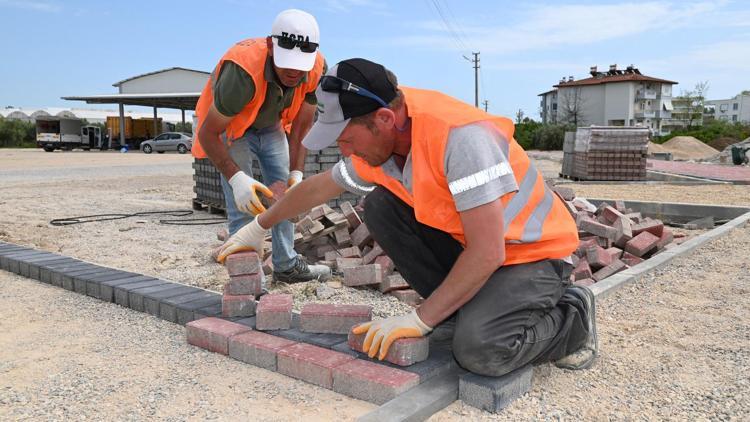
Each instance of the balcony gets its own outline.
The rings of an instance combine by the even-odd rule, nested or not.
[[[657,92],[654,90],[640,89],[636,91],[636,99],[650,99],[652,100],[657,98]]]
[[[660,119],[670,119],[672,116],[672,112],[667,110],[662,110],[657,112],[657,116],[656,117]]]
[[[638,119],[647,118],[655,118],[656,114],[656,111],[650,110],[647,110],[643,111],[638,111],[634,113],[634,117]]]

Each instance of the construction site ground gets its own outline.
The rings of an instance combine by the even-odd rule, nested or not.
[[[350,420],[371,410],[376,406],[186,345],[183,327],[140,313],[0,271],[0,419],[142,419],[148,416],[167,419]],[[750,293],[750,226],[712,242],[600,302],[598,312],[601,357],[592,369],[580,372],[563,371],[546,364],[536,368],[533,389],[499,415],[491,415],[457,402],[433,416],[431,420],[637,419],[741,419],[750,412],[750,350]],[[0,239],[109,266],[155,276],[219,291],[227,276],[225,270],[209,258],[210,249],[218,245],[215,234],[219,226],[179,226],[158,224],[159,217],[142,217],[61,227],[50,226],[51,219],[94,214],[189,209],[192,196],[192,157],[178,154],[145,155],[140,153],[64,152],[46,153],[39,150],[0,150]],[[639,184],[568,184],[582,197],[750,206],[750,186]],[[341,287],[326,302],[373,304],[377,316],[406,312],[408,306],[374,292]],[[560,154],[531,153],[537,165],[548,178],[558,176]],[[301,285],[269,287],[294,293],[296,305],[315,300],[316,282]]]

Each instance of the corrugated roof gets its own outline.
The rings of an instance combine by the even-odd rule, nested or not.
[[[134,76],[120,81],[113,84],[113,86],[118,87],[122,84],[129,81],[143,77],[160,73],[162,73],[174,70],[181,70],[199,73],[206,75],[210,75],[210,72],[201,71],[182,67],[172,67],[164,69],[150,72]]]
[[[662,79],[634,73],[626,73],[628,74],[608,75],[597,77],[591,77],[584,79],[560,83],[552,86],[556,88],[564,87],[579,86],[595,85],[620,82],[639,82],[639,81],[660,83],[677,84],[678,82]]]

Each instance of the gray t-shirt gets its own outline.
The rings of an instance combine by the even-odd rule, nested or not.
[[[518,191],[518,187],[507,157],[507,142],[502,134],[489,122],[480,122],[452,129],[449,133],[445,155],[444,171],[458,211],[465,211],[491,202],[510,192]],[[365,195],[374,189],[375,185],[364,180],[357,173],[350,158],[344,158],[333,167],[332,174],[334,181],[345,190],[361,195]],[[384,172],[400,181],[408,191],[412,193],[412,169],[411,154],[408,154],[403,171],[397,166],[392,157],[381,166]]]

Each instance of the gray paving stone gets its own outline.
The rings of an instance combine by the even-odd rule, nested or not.
[[[173,283],[173,288],[171,289],[153,293],[144,296],[144,304],[145,312],[159,318],[161,301],[170,298],[181,296],[199,291],[200,289],[176,283]]]
[[[222,310],[221,299],[218,304],[205,307],[194,311],[194,319],[196,320],[208,317],[221,317]]]
[[[465,374],[459,377],[459,398],[467,404],[492,413],[497,413],[531,389],[531,384],[533,373],[533,368],[530,364],[500,377],[488,377],[470,373]]]
[[[72,258],[65,257],[58,260],[52,261],[47,261],[36,265],[39,272],[39,276],[38,280],[42,282],[50,284],[51,282],[51,273],[50,269],[62,265],[70,265],[81,262]]]
[[[158,279],[153,279],[139,282],[122,284],[114,286],[114,301],[119,305],[125,307],[130,307],[129,302],[129,292],[141,288],[160,286],[167,283],[166,281]]]
[[[83,269],[76,271],[74,271],[64,274],[62,278],[62,287],[68,290],[82,292],[85,294],[85,281],[83,284],[80,280],[78,283],[78,290],[76,290],[75,279],[76,277],[84,275],[99,274],[109,271],[108,269],[99,266],[95,266],[87,269]]]
[[[38,279],[38,267],[34,267],[36,263],[57,260],[65,257],[55,254],[49,254],[24,260],[19,263],[20,275],[27,278]],[[36,271],[33,273],[37,275],[36,278],[32,276],[32,270],[36,268]]]
[[[307,343],[330,349],[335,345],[347,341],[347,336],[342,334],[316,333],[311,333],[303,332],[296,328],[285,330],[266,331],[267,333],[299,342]]]
[[[401,366],[385,361],[369,358],[366,354],[355,351],[351,349],[346,341],[335,345],[330,349],[348,354],[357,358],[390,367],[414,373],[420,376],[420,383],[447,372],[451,369],[458,366],[449,347],[435,347],[431,345],[428,359],[409,366]]]
[[[46,260],[38,261],[29,263],[29,273],[28,277],[35,280],[41,281],[41,269],[46,265],[57,263],[71,262],[71,258],[59,256],[58,257]]]
[[[95,278],[106,276],[116,276],[120,271],[107,268],[98,272],[88,273],[77,275],[73,277],[74,291],[78,293],[86,295],[88,290],[88,281]]]
[[[161,319],[176,323],[178,322],[178,306],[204,299],[217,297],[221,298],[219,294],[203,290],[198,291],[186,294],[180,296],[163,299],[160,303],[159,310],[159,316]]]
[[[20,262],[24,260],[39,256],[44,256],[48,253],[37,251],[32,250],[28,251],[22,251],[6,255],[3,256],[3,268],[4,270],[18,274],[20,274]]]
[[[108,275],[98,276],[90,278],[86,277],[86,294],[95,298],[99,298],[100,294],[100,286],[101,282],[117,280],[128,278],[141,275],[140,274],[118,270],[114,270],[114,272]]]
[[[177,320],[177,324],[184,325],[196,319],[200,319],[195,315],[196,312],[208,307],[219,305],[219,312],[221,312],[221,295],[216,293],[214,295],[205,299],[202,299],[181,304],[175,305]]]
[[[123,279],[119,279],[100,283],[99,288],[99,299],[108,302],[115,302],[114,290],[117,286],[140,282],[152,280],[157,280],[157,278],[152,277],[148,276],[138,275]]]
[[[67,274],[82,270],[89,269],[100,268],[93,264],[81,262],[82,263],[77,263],[68,265],[64,265],[58,268],[50,268],[50,281],[53,286],[63,287],[63,277]]]

